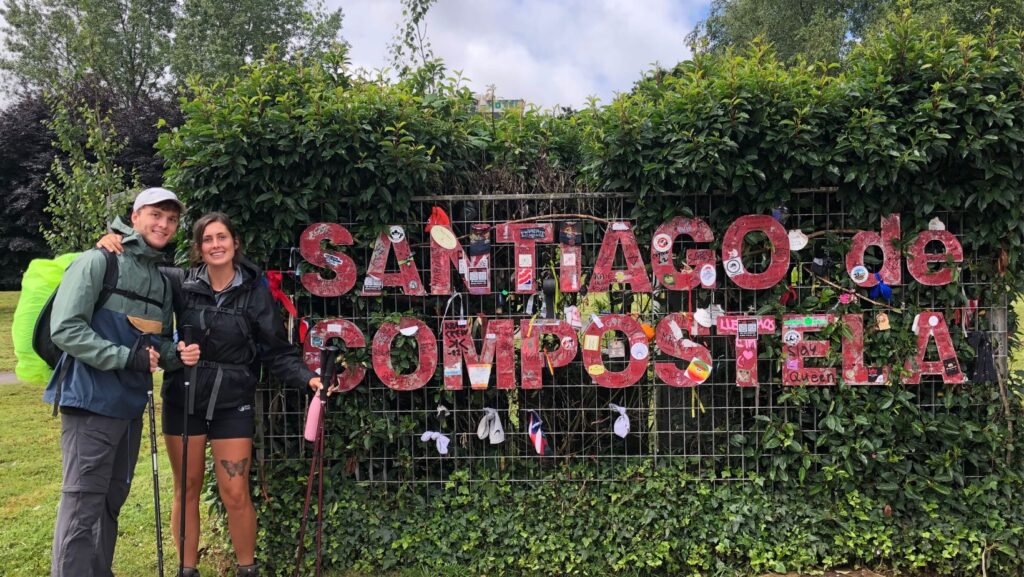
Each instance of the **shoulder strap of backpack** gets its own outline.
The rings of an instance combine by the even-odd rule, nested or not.
[[[158,307],[162,307],[164,303],[162,299],[159,300],[144,296],[132,291],[118,288],[117,283],[119,276],[119,267],[117,259],[117,255],[105,249],[100,249],[104,255],[106,260],[106,267],[103,282],[103,287],[100,297],[97,301],[96,307],[97,311],[109,298],[112,293],[129,299],[143,302]],[[166,280],[161,273],[160,277],[166,291]]]
[[[103,279],[103,283],[100,295],[95,305],[96,311],[103,306],[117,287],[117,283],[119,272],[119,267],[116,254],[106,249],[99,249],[105,258],[106,265]]]

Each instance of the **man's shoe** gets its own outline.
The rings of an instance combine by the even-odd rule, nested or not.
[[[236,577],[258,577],[258,567],[255,563],[251,565],[243,566],[239,566],[237,570]]]

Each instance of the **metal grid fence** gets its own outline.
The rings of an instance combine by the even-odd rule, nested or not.
[[[454,471],[465,471],[471,479],[492,479],[495,471],[514,470],[513,480],[532,481],[558,464],[573,461],[616,462],[686,459],[698,477],[728,468],[737,479],[747,472],[760,472],[757,460],[747,458],[748,452],[761,444],[758,416],[799,411],[777,401],[787,388],[781,383],[778,335],[762,335],[758,363],[760,387],[738,387],[735,383],[734,335],[713,335],[694,338],[709,349],[713,360],[711,378],[696,388],[673,388],[660,383],[653,370],[653,361],[678,361],[651,347],[648,369],[638,383],[624,389],[596,387],[578,355],[569,365],[544,374],[541,390],[497,390],[492,379],[488,390],[445,391],[440,360],[434,378],[418,391],[398,392],[385,387],[370,368],[358,388],[333,399],[327,435],[333,438],[334,458],[347,462],[346,471],[361,481],[384,483],[442,483]],[[441,196],[415,199],[416,221],[404,223],[424,283],[429,283],[429,239],[422,229],[434,206],[442,206],[451,217],[453,230],[464,237],[473,223],[497,224],[526,218],[560,214],[591,215],[610,221],[629,220],[633,206],[630,194],[590,193],[582,195]],[[292,248],[282,248],[268,267],[293,272],[285,277],[285,291],[294,296],[302,317],[313,321],[341,317],[356,323],[370,343],[383,314],[410,312],[427,323],[441,344],[441,321],[448,296],[406,297],[392,289],[380,297],[356,298],[373,248],[365,245],[342,248],[359,266],[358,285],[346,296],[331,299],[309,296],[293,274],[313,270]],[[741,290],[725,278],[720,261],[717,290],[694,289],[693,293],[655,290],[654,299],[613,290],[606,294],[562,295],[564,302],[600,312],[634,312],[640,321],[654,326],[666,314],[719,304],[729,313],[749,313],[778,298],[775,292]],[[303,459],[309,449],[301,440],[305,397],[268,381],[260,392],[264,460]],[[526,297],[500,294],[514,291],[513,246],[491,241],[492,295],[463,295],[469,320],[481,313],[488,318],[530,319]],[[809,231],[878,229],[878,224],[854,223],[829,190],[800,191],[784,225]],[[1005,372],[1007,351],[1006,300],[989,294],[987,286],[964,273],[960,279],[966,296],[981,299],[969,329],[989,332],[998,365]],[[716,195],[679,195],[679,206],[708,221],[715,234],[715,253],[726,228],[739,214],[715,221]],[[918,309],[950,310],[956,304],[939,300],[939,291],[923,288],[915,293],[896,287],[911,316]],[[941,396],[946,387],[938,378],[926,377],[912,388],[918,405],[932,411],[943,411]],[[582,249],[584,275],[592,266],[604,235],[604,225],[585,220]],[[505,441],[494,445],[476,435],[485,407],[496,409],[504,426]],[[541,416],[553,456],[538,456],[530,443],[527,425],[531,409]],[[608,333],[603,341],[604,361],[609,371],[622,370],[628,361],[618,354],[615,335]],[[642,255],[649,266],[650,234],[659,223],[633,223]],[[619,414],[608,408],[611,402],[626,408],[632,431],[623,439],[613,434],[613,424]],[[557,270],[557,244],[538,245],[537,266]],[[805,273],[794,286],[802,299],[820,292],[826,285]],[[423,431],[440,431],[450,439],[447,455],[440,455],[434,443],[421,441]],[[753,250],[744,265],[752,272],[764,270],[764,256]],[[951,232],[962,235],[956,214],[938,214]],[[904,215],[903,235],[922,230],[919,220]],[[808,262],[820,236],[793,259]],[[677,241],[675,255],[678,268],[689,244]],[[350,352],[355,362],[369,360],[368,350]],[[865,319],[874,318],[875,306],[863,302]],[[466,291],[459,276],[452,270],[454,290]],[[978,255],[966,254],[963,270],[968,271]],[[819,423],[819,415],[804,415],[803,423]],[[340,224],[355,230],[352,214]],[[768,342],[774,343],[775,355],[764,351]],[[625,266],[620,252],[614,268]],[[397,270],[393,255],[387,270]],[[828,255],[841,263],[843,254]],[[865,358],[869,366],[881,360]],[[533,314],[542,306],[535,300]],[[825,366],[820,358],[811,365]]]

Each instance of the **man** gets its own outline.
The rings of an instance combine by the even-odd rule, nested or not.
[[[51,338],[64,353],[44,394],[44,400],[59,407],[61,413],[62,495],[58,511],[52,553],[51,577],[111,577],[120,508],[127,498],[140,447],[143,413],[158,363],[169,371],[182,367],[171,340],[172,316],[171,289],[157,268],[166,259],[163,250],[175,234],[184,207],[173,192],[158,187],[142,191],[134,201],[130,228],[118,218],[112,228],[123,235],[123,253],[117,256],[118,274],[116,288],[101,302],[107,257],[98,250],[87,251],[68,266],[53,303],[51,318]]]

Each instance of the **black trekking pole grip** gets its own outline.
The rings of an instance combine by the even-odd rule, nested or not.
[[[330,345],[321,348],[321,384],[320,395],[322,401],[326,401],[327,390],[332,386],[337,373],[337,356],[340,349],[336,346]]]
[[[186,346],[194,343],[194,327],[191,325],[183,325],[179,327],[179,338]]]

